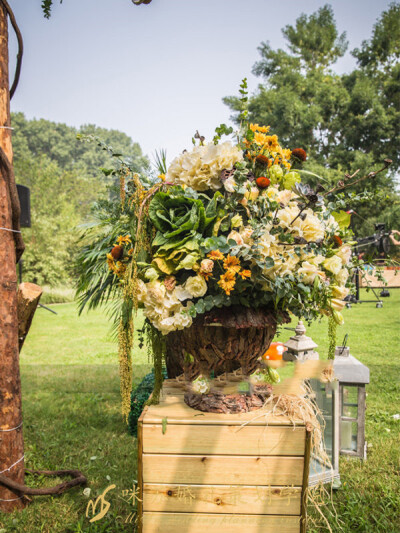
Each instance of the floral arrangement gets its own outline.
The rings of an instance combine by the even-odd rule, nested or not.
[[[120,169],[112,175],[119,175],[121,203],[113,225],[109,226],[108,215],[104,217],[108,233],[94,245],[83,249],[82,264],[87,273],[82,284],[82,305],[95,306],[118,288],[122,291],[121,305],[117,313],[123,414],[128,415],[131,386],[131,357],[134,315],[138,308],[142,308],[145,320],[141,334],[145,334],[155,365],[155,389],[152,399],[157,403],[162,379],[162,366],[166,336],[171,332],[190,327],[195,317],[217,308],[237,306],[285,311],[309,321],[324,315],[329,316],[330,357],[334,356],[337,324],[344,322],[341,312],[350,289],[349,273],[356,259],[351,251],[350,215],[345,211],[347,201],[342,193],[344,189],[387,168],[389,159],[382,169],[355,180],[356,173],[333,184],[301,167],[308,157],[304,149],[282,147],[277,136],[266,126],[248,123],[246,107],[247,93],[245,80],[241,86],[243,108],[239,130],[235,132],[224,125],[217,127],[214,139],[210,144],[197,132],[192,140],[193,148],[180,154],[167,167],[164,155],[158,159],[158,177],[140,176],[132,171],[124,160],[120,160]],[[107,251],[108,277],[102,273],[96,258],[104,257],[104,244],[110,241],[114,243]],[[231,136],[229,141],[221,141],[222,135]],[[207,385],[199,382],[199,391]]]
[[[349,291],[346,285],[349,275],[350,246],[343,243],[347,233],[347,217],[326,204],[322,195],[301,182],[301,164],[306,158],[305,150],[298,148],[292,151],[281,147],[276,135],[270,135],[268,127],[250,124],[236,141],[206,144],[203,140],[190,151],[186,151],[173,160],[162,180],[144,197],[146,215],[149,223],[148,248],[142,259],[136,261],[136,282],[134,298],[152,325],[164,335],[190,326],[194,317],[215,307],[237,305],[289,310],[297,316],[312,320],[322,313],[333,317],[338,324],[342,322],[340,311],[346,304],[342,301]],[[134,259],[131,236],[120,236],[107,258],[109,268],[123,280],[127,265]]]

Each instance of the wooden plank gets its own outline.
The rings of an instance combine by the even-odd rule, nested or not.
[[[190,512],[228,514],[232,513],[243,514],[252,514],[299,515],[302,487],[284,487],[221,485],[187,485],[165,484],[149,484],[145,483],[143,489],[143,511]]]
[[[292,420],[285,416],[273,416],[268,409],[260,409],[248,413],[232,414],[205,413],[192,409],[183,402],[182,396],[164,396],[160,404],[149,406],[143,421],[144,424],[161,424],[164,418],[168,418],[168,423],[175,424],[190,424],[199,425],[203,424],[214,425],[256,425],[260,426],[271,425],[288,426],[293,427],[293,423],[299,426],[304,426],[304,422],[300,420]]]
[[[244,533],[278,533],[300,533],[299,517],[278,516],[213,514],[171,513],[164,513],[144,512],[144,526],[143,533]]]
[[[246,426],[242,427],[233,425],[224,426],[200,425],[179,425],[171,424],[168,418],[168,423],[164,435],[161,424],[143,424],[143,431],[144,453],[200,454],[205,455],[211,454],[230,455],[236,454],[243,455],[277,455],[304,456],[304,451],[306,429],[302,427],[272,426]]]
[[[303,478],[304,457],[254,456],[188,455],[144,454],[142,458],[143,464],[143,483],[200,484],[249,485],[269,485],[274,486],[279,485],[301,486]]]

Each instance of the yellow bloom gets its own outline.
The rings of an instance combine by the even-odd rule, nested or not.
[[[224,255],[218,250],[213,250],[215,251],[211,251],[207,256],[209,258],[215,260],[222,260],[224,259]]]
[[[249,270],[241,270],[243,271],[239,271],[238,273],[241,277],[243,279],[250,278],[251,276],[251,271]]]
[[[263,146],[266,142],[267,137],[266,135],[262,133],[256,132],[254,136],[254,142],[260,146]]]
[[[130,235],[125,235],[127,236],[119,236],[117,239],[117,244],[120,245],[131,243]]]
[[[107,253],[107,262],[109,269],[109,270],[114,271],[115,264],[114,259],[111,254],[112,253]]]
[[[272,151],[276,152],[279,150],[280,146],[278,142],[278,139],[277,135],[272,135],[270,136],[265,136],[265,142],[264,147],[270,151],[271,152]]]
[[[238,258],[237,257],[228,255],[223,264],[224,268],[228,271],[235,273],[239,272],[240,268],[240,262]]]
[[[162,174],[158,174],[160,175],[158,176],[160,180],[164,182],[166,179],[166,177],[164,173],[160,173]]]
[[[218,285],[222,288],[227,295],[229,295],[234,288],[236,281],[235,277],[235,273],[229,270],[224,274],[220,276],[220,281],[218,281]]]
[[[250,124],[249,127],[253,132],[257,132],[266,133],[269,131],[270,127],[271,126],[260,126],[257,124]]]

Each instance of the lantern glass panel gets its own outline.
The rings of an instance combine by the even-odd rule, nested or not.
[[[356,419],[358,418],[358,386],[350,386],[346,385],[341,387],[342,399],[341,397],[342,412],[342,416],[346,417],[350,417]]]
[[[311,379],[310,384],[315,394],[315,401],[319,408],[323,417],[319,420],[324,429],[323,433],[326,452],[329,459],[329,463],[325,463],[315,456],[312,455],[310,462],[310,484],[312,485],[320,481],[331,481],[333,476],[332,469],[334,462],[334,449],[333,451],[334,439],[333,415],[334,405],[333,391],[329,384],[322,383],[316,379]]]
[[[353,421],[341,420],[341,444],[340,446],[343,451],[357,452],[358,438],[358,425],[357,421]]]

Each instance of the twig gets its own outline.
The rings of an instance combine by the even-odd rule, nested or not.
[[[383,167],[377,171],[370,172],[370,173],[354,181],[355,182],[345,184],[343,181],[339,183],[340,185],[326,192],[323,196],[326,196],[334,192],[345,189],[358,183],[368,178],[374,178],[381,172],[385,170],[392,164],[392,160],[385,158]],[[345,175],[347,179],[353,178],[359,171],[359,169],[351,176],[347,174]]]

